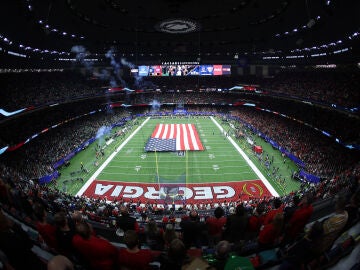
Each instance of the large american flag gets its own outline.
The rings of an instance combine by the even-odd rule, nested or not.
[[[194,151],[205,150],[202,144],[194,124],[157,124],[157,125],[147,143],[145,147],[145,151],[184,151],[189,150]]]

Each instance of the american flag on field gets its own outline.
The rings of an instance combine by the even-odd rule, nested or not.
[[[194,151],[198,151],[205,150],[201,142],[195,126],[194,124],[157,124],[157,125],[147,143],[145,147],[145,151],[149,152],[154,151],[183,151],[187,150]]]

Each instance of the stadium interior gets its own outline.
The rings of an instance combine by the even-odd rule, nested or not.
[[[133,270],[202,269],[228,270],[235,269],[353,269],[360,269],[360,18],[360,1],[320,0],[255,0],[221,1],[159,0],[134,2],[119,0],[40,0],[4,0],[0,14],[0,270],[25,269]],[[177,174],[174,179],[185,182],[162,183],[167,176],[160,177],[159,171]],[[236,183],[231,181],[232,169],[249,173]],[[216,174],[220,180],[206,182],[208,163],[211,168],[208,176]],[[239,158],[234,165],[229,157],[234,150]],[[152,161],[145,172],[146,161],[150,156]],[[168,159],[164,170],[158,167]],[[197,179],[187,183],[188,175]],[[224,173],[226,165],[232,168]],[[221,152],[224,160],[218,161]],[[130,155],[137,155],[135,162]],[[116,184],[116,176],[122,181]]]

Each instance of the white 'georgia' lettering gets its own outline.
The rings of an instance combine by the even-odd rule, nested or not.
[[[122,191],[123,186],[119,185],[120,186],[116,186],[114,190],[111,194],[112,197],[117,197],[119,196],[121,191]]]
[[[195,194],[194,199],[213,199],[213,195],[211,189],[211,187],[194,187]]]
[[[153,187],[147,187],[148,192],[145,192],[144,197],[148,199],[158,199],[160,198],[160,194],[159,190],[157,190]]]
[[[184,197],[185,199],[189,199],[193,197],[193,192],[190,188],[184,187],[179,187],[179,191],[183,191]]]
[[[232,187],[228,186],[214,186],[213,189],[215,194],[217,194],[217,199],[228,198],[230,198],[234,196],[235,195],[235,191]]]
[[[140,197],[143,193],[144,192],[143,188],[135,186],[126,186],[123,192],[123,197],[128,198],[135,198]]]
[[[111,189],[114,185],[108,185],[96,184],[95,193],[95,195],[103,195]]]

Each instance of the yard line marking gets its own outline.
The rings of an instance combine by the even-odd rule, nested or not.
[[[81,196],[87,189],[90,185],[96,178],[104,169],[111,161],[117,154],[129,141],[150,119],[150,117],[149,117],[139,126],[138,126],[136,130],[119,146],[106,160],[96,171],[88,180],[82,188],[77,192],[76,196]]]
[[[229,135],[227,138],[233,145],[236,149],[242,156],[249,165],[260,179],[264,184],[273,196],[279,197],[279,195],[269,182],[265,177],[255,165],[244,152],[235,142]],[[211,116],[209,117],[220,130],[223,134],[224,130],[220,124]]]

